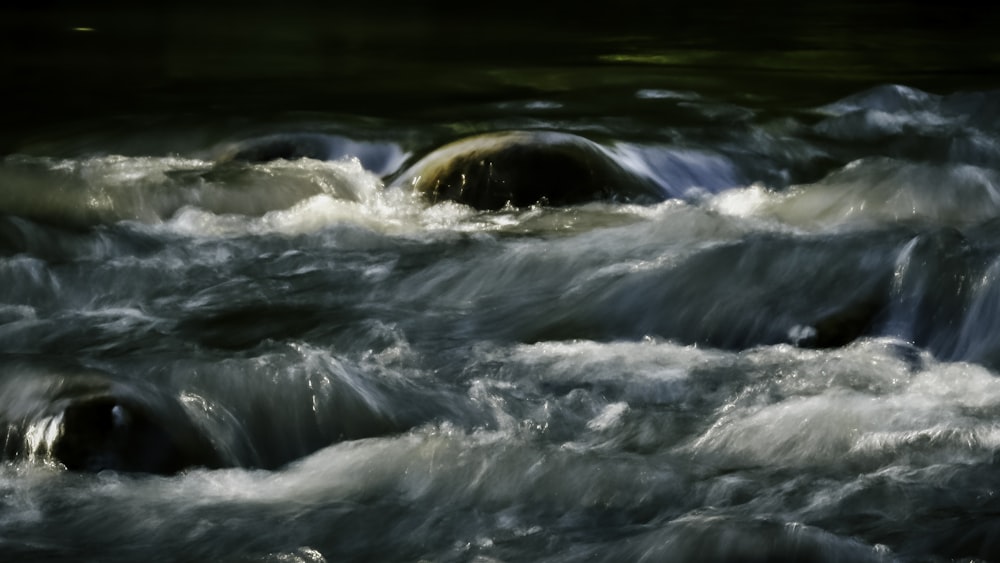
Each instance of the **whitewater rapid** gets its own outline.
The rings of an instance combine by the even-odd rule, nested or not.
[[[1000,394],[997,312],[1000,305],[1000,97],[994,91],[937,95],[893,84],[820,106],[766,112],[685,92],[637,89],[629,104],[662,104],[667,123],[560,118],[558,101],[496,106],[496,119],[420,127],[388,121],[362,127],[318,118],[280,122],[251,133],[210,127],[184,135],[137,131],[34,142],[0,160],[0,418],[7,436],[0,472],[0,556],[31,560],[420,561],[936,561],[998,558]],[[562,207],[538,205],[483,211],[450,201],[433,204],[395,181],[406,168],[449,141],[510,127],[585,136],[620,167],[658,188],[659,202],[597,201]],[[109,433],[109,449],[122,428],[148,428],[181,467],[146,452],[136,460],[69,451],[56,430],[74,417]]]

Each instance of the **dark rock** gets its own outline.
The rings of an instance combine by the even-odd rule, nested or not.
[[[611,153],[596,143],[572,134],[540,131],[512,131],[477,135],[451,143],[428,154],[394,179],[392,186],[411,188],[427,197],[430,202],[452,201],[468,205],[481,210],[498,210],[508,205],[523,207],[537,204],[561,206],[603,201],[650,203],[663,200],[663,196],[652,182],[626,169],[613,159]]]
[[[329,142],[324,136],[316,134],[276,134],[263,137],[250,139],[227,147],[217,159],[221,162],[229,162],[263,163],[280,159],[289,160],[295,160],[303,158],[310,158],[318,160],[325,160],[330,157],[332,150]]]
[[[210,441],[190,417],[177,398],[145,384],[119,379],[100,371],[45,361],[6,360],[0,363],[0,419],[6,436],[3,452],[6,459],[31,459],[55,461],[72,470],[95,472],[105,470],[162,474],[172,474],[190,467],[218,467],[222,464]]]

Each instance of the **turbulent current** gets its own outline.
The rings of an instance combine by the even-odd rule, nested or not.
[[[369,119],[317,114],[274,117],[264,122],[157,120],[36,137],[0,160],[0,419],[6,437],[0,473],[0,558],[14,561],[940,561],[1000,557],[1000,92],[938,94],[888,84],[816,107],[764,108],[685,91],[638,87],[598,111],[572,99],[516,99],[464,109],[469,121]],[[545,194],[532,203],[481,209],[450,196],[432,200],[413,188],[427,177],[420,163],[452,143],[491,131],[547,132],[526,138],[568,140],[616,177],[643,186],[643,198],[611,190],[591,200],[557,205]],[[573,191],[575,179],[549,173],[541,186]]]

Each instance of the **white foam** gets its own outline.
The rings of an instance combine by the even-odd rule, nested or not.
[[[1000,408],[1000,380],[982,367],[969,364],[931,364],[925,370],[911,374],[903,363],[886,364],[887,357],[869,356],[874,350],[866,346],[854,346],[839,359],[824,352],[825,361],[781,366],[785,376],[760,387],[751,387],[718,410],[713,425],[682,449],[698,456],[706,456],[724,464],[784,466],[797,467],[852,462],[864,465],[892,463],[916,454],[952,461],[959,455],[971,460],[987,460],[998,445],[999,427],[989,414]]]
[[[781,192],[772,191],[758,185],[723,192],[710,200],[709,208],[730,216],[755,218],[766,221],[775,221],[796,229],[822,230],[865,229],[892,223],[919,221],[936,225],[962,227],[1000,216],[1000,177],[992,170],[965,164],[941,165],[875,158],[854,161],[815,184],[795,186]]]
[[[624,402],[617,402],[608,405],[595,417],[587,423],[587,428],[594,431],[603,431],[621,424],[622,418],[629,410],[628,404]]]
[[[62,412],[56,415],[41,418],[30,423],[25,431],[24,440],[28,455],[28,459],[39,462],[46,462],[50,460],[50,450],[61,432]]]

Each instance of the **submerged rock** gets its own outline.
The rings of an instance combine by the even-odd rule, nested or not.
[[[452,201],[468,205],[481,210],[497,210],[509,205],[521,207],[537,204],[561,206],[600,201],[633,202],[647,203],[663,200],[660,190],[650,181],[628,170],[615,161],[609,152],[596,143],[572,134],[543,131],[512,131],[478,135],[462,139],[442,147],[425,156],[395,178],[391,185],[405,188],[409,187],[422,194],[431,202]]]
[[[0,420],[5,430],[4,457],[8,459],[31,459],[56,462],[71,470],[86,471],[114,471],[171,474],[193,466],[216,467],[221,465],[217,453],[176,398],[143,385],[114,379],[108,374],[91,369],[21,360],[2,362],[3,377],[0,386]]]
[[[285,132],[244,139],[230,143],[225,143],[215,149],[213,158],[217,164],[260,164],[280,160],[292,161],[302,159],[324,160],[329,161],[355,157],[365,169],[379,175],[387,174],[397,169],[401,164],[405,157],[397,143],[359,140],[331,134],[304,132]]]
[[[975,275],[978,269],[971,244],[961,232],[950,226],[920,233],[902,248],[896,258],[895,271],[891,295],[891,315],[886,328],[887,333],[930,350],[941,358],[953,359],[961,346],[962,328],[976,289],[976,282],[982,275]]]
[[[281,159],[288,160],[294,160],[305,158],[324,160],[331,158],[332,149],[330,141],[322,135],[314,134],[276,134],[262,137],[248,139],[225,147],[217,157],[218,162],[230,162],[263,163]]]

